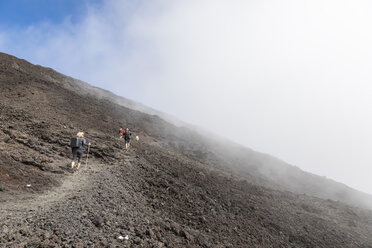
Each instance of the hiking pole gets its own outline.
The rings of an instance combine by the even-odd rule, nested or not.
[[[88,148],[86,160],[86,168],[88,164],[89,155],[90,147],[91,143],[89,143],[88,146]]]

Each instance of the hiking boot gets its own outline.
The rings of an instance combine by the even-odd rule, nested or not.
[[[75,162],[73,160],[71,163],[71,169],[73,169],[75,165]]]

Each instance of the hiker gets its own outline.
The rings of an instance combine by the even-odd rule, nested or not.
[[[71,149],[72,147],[72,154],[73,156],[71,164],[71,166],[72,170],[75,166],[75,161],[77,157],[77,163],[76,170],[78,171],[80,167],[81,163],[81,159],[83,154],[84,148],[87,144],[85,139],[84,137],[84,133],[82,132],[78,132],[75,137],[72,138],[70,144]]]
[[[127,150],[130,146],[130,138],[131,134],[129,130],[129,128],[126,128],[125,132],[124,133],[125,147]]]
[[[123,131],[121,127],[119,131],[120,139],[124,138],[123,137]]]

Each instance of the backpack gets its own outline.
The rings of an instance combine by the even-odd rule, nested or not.
[[[129,131],[125,131],[124,134],[125,139],[130,139],[130,137],[131,133]]]
[[[71,137],[70,146],[72,148],[79,148],[81,145],[82,140],[77,137],[73,137],[72,139]]]

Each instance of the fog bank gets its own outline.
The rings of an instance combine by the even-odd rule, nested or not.
[[[365,192],[372,193],[371,173],[372,119],[369,113],[372,106],[372,75],[371,18],[372,3],[365,1],[307,1],[303,0],[267,1],[214,1],[210,0],[172,1],[161,0],[147,1],[106,1],[88,7],[87,14],[75,23],[68,18],[57,26],[46,23],[35,24],[25,29],[14,29],[0,26],[0,50],[24,58],[34,63],[51,67],[63,73],[80,79],[173,115],[185,121],[193,123],[252,148],[278,157],[305,170],[340,181]]]

